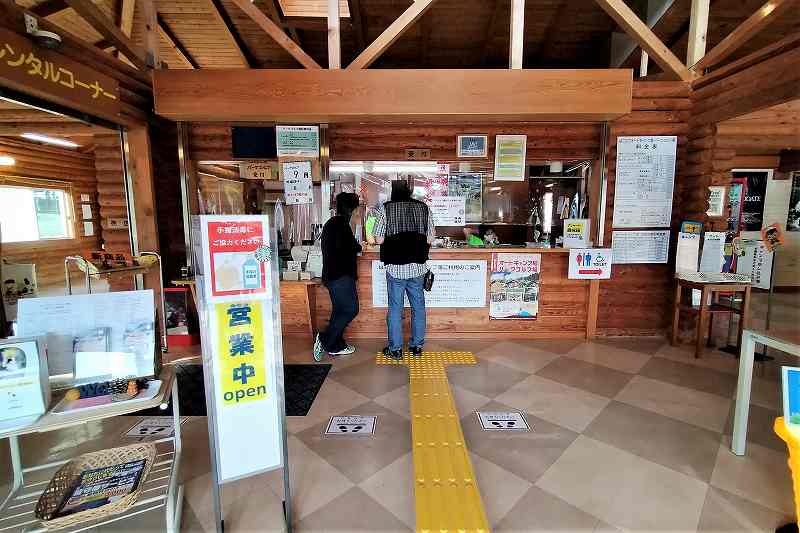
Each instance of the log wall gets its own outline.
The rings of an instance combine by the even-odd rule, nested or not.
[[[604,246],[611,246],[616,162],[616,144],[618,136],[643,135],[677,135],[678,141],[672,223],[673,237],[680,224],[679,210],[683,199],[680,192],[687,175],[687,148],[691,105],[689,84],[681,82],[634,82],[632,113],[610,124],[607,170],[608,182],[606,209]],[[612,271],[612,279],[600,282],[599,304],[597,326],[597,335],[644,335],[661,333],[670,323],[672,276],[674,261],[674,252],[670,264],[614,265]]]
[[[7,243],[2,246],[3,259],[13,263],[35,263],[40,289],[46,290],[64,287],[64,257],[89,249],[97,249],[99,245],[98,195],[94,159],[92,155],[54,147],[48,147],[6,139],[0,139],[0,153],[14,157],[17,163],[12,167],[5,167],[0,170],[0,175],[12,178],[31,178],[39,180],[52,180],[70,184],[75,218],[74,231],[75,239],[54,240],[25,243]],[[88,237],[83,237],[83,225],[81,220],[81,194],[90,195],[95,235]]]
[[[95,160],[99,203],[103,242],[106,250],[130,253],[131,247],[128,228],[116,226],[112,227],[110,219],[128,219],[128,213],[125,188],[124,173],[124,167],[119,133],[115,132],[95,136]]]

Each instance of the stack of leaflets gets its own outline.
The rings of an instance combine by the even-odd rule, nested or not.
[[[94,509],[119,500],[135,491],[138,486],[146,464],[145,458],[124,463],[83,471],[71,490],[66,493],[62,503],[52,518],[62,517],[90,509]]]

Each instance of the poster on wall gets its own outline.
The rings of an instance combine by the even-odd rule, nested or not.
[[[487,157],[487,153],[488,135],[457,135],[457,158],[482,158]]]
[[[614,264],[634,264],[647,263],[666,264],[668,260],[670,230],[657,230],[655,231],[612,231],[612,251]]]
[[[284,197],[286,205],[307,204],[313,203],[313,186],[310,161],[292,161],[281,163],[282,177],[284,185]]]
[[[745,180],[745,185],[741,205],[741,223],[739,229],[740,232],[747,231],[760,231],[762,228],[767,184],[769,177],[769,172],[765,171],[733,171],[734,179]]]
[[[709,208],[706,213],[708,217],[720,217],[724,216],[725,192],[726,186],[709,186],[708,189],[709,190],[708,201]]]
[[[449,191],[448,192],[449,176],[447,175],[437,175],[428,177],[426,195],[426,200],[429,204],[432,197],[443,196],[447,196]]]
[[[491,319],[535,319],[538,313],[541,254],[513,253],[493,253],[491,261],[490,296],[490,304],[489,315]]]
[[[677,141],[677,136],[623,136],[617,138],[617,161],[614,196],[613,228],[669,227],[671,222]]]
[[[772,264],[774,256],[773,252],[768,251],[763,241],[759,240],[746,240],[743,245],[744,251],[744,255],[737,258],[736,267],[736,273],[741,274],[750,275],[753,287],[763,289],[769,289],[770,285],[772,269]]]
[[[525,181],[526,146],[527,135],[496,135],[496,143],[494,173],[494,181]]]
[[[449,177],[448,184],[448,196],[463,196],[465,199],[465,219],[467,223],[482,222],[482,178],[481,174],[454,174]]]
[[[431,199],[430,207],[432,216],[435,226],[464,226],[465,222],[465,212],[466,198],[462,196],[436,196]]]
[[[786,228],[786,232],[796,232],[800,231],[800,172],[794,172],[792,175],[792,179]]]
[[[611,279],[612,249],[604,248],[574,248],[570,250],[568,274],[568,279]]]
[[[426,307],[433,308],[478,308],[486,306],[487,261],[483,260],[430,260],[427,267],[433,272],[435,279],[432,290],[425,295]],[[386,308],[388,304],[386,273],[386,268],[381,261],[372,261],[372,306]],[[404,306],[409,307],[407,299]]]
[[[300,157],[319,158],[319,126],[315,125],[276,125],[276,145],[278,157]]]
[[[275,335],[276,287],[268,216],[262,215],[235,215],[231,216],[200,216],[200,230],[195,247],[201,267],[196,278],[198,291],[202,293],[199,308],[201,323],[203,359],[210,430],[215,441],[218,482],[223,483],[282,466],[283,457],[282,362],[279,335]]]
[[[742,202],[746,187],[746,180],[739,178],[733,178],[728,191],[728,225],[726,233],[727,239],[729,241],[739,234],[740,230],[742,214]]]

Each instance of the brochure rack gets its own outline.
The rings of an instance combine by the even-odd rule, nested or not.
[[[139,402],[129,406],[124,402],[113,403],[101,408],[60,414],[49,412],[28,426],[0,432],[0,438],[9,438],[13,481],[8,495],[0,504],[0,531],[11,531],[42,532],[47,531],[34,516],[34,510],[39,497],[56,471],[70,459],[38,465],[23,466],[19,437],[28,434],[43,433],[127,414],[143,409],[159,406],[165,408],[171,397],[173,409],[173,436],[148,440],[156,445],[157,455],[153,466],[143,483],[140,497],[130,509],[121,514],[69,527],[58,531],[74,532],[100,529],[104,526],[150,512],[165,512],[165,529],[170,533],[177,533],[180,528],[183,486],[178,484],[181,449],[181,441],[178,384],[172,367],[165,367],[159,377],[161,385],[157,394],[146,403]],[[109,530],[116,528],[116,524],[109,526]]]

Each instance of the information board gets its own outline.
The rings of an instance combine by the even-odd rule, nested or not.
[[[762,240],[744,242],[744,255],[738,258],[736,265],[736,273],[746,275],[750,275],[753,287],[763,289],[769,289],[771,280],[772,268],[772,264],[774,256],[774,252],[768,251]]]
[[[671,222],[677,140],[677,136],[641,136],[623,137],[617,139],[617,160],[614,197],[613,228],[669,227]]]
[[[276,148],[278,157],[302,157],[319,158],[319,126],[313,125],[276,125]]]
[[[494,181],[525,181],[526,153],[526,149],[527,135],[496,135],[496,143],[494,173]]]
[[[303,204],[309,204],[313,203],[313,189],[311,161],[292,161],[281,163],[282,178],[284,183],[284,197],[286,205]]]
[[[612,231],[612,252],[614,264],[626,264],[649,263],[667,264],[670,235],[670,230],[655,230],[653,231]]]
[[[431,213],[435,226],[464,226],[465,222],[466,198],[462,196],[435,196],[431,198],[430,207]]]
[[[434,273],[435,279],[432,290],[425,293],[425,301],[426,307],[435,308],[478,308],[486,306],[486,295],[487,265],[485,260],[430,260],[427,267]],[[372,289],[373,307],[388,307],[387,285],[385,265],[379,261],[372,261]],[[404,306],[409,306],[407,299]]]
[[[270,244],[269,218],[264,215],[200,216],[200,254],[197,262],[203,265],[196,276],[198,291],[202,293],[201,304],[198,309],[201,321],[203,359],[210,430],[213,437],[219,483],[223,483],[282,466],[283,454],[283,384],[280,336],[275,334],[279,312],[279,302],[275,301],[276,277],[273,267],[274,251]]]

